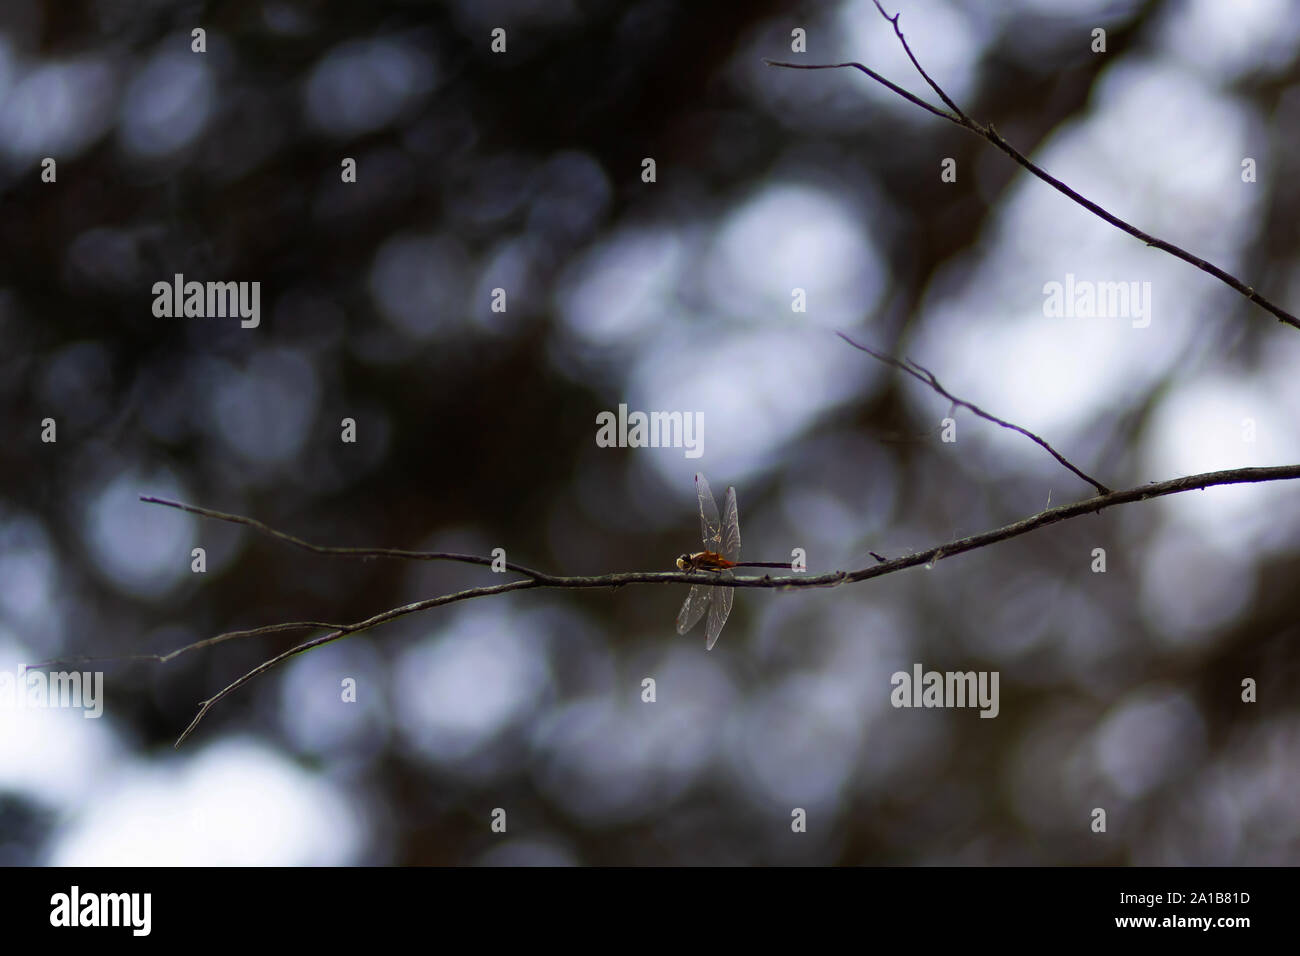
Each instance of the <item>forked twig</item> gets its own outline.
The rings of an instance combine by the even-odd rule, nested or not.
[[[899,14],[888,16],[878,0],[873,0],[882,16],[891,23],[907,55],[920,74],[952,112],[939,109],[893,83],[861,63],[851,61],[831,64],[806,64],[764,59],[768,65],[799,70],[837,69],[850,67],[858,70],[915,105],[982,137],[1034,175],[1105,221],[1151,246],[1162,250],[1213,276],[1275,316],[1281,322],[1300,330],[1300,319],[1259,294],[1251,287],[1223,269],[1171,243],[1156,237],[1134,226],[1085,197],[1035,164],[998,134],[991,123],[985,127],[967,116],[923,69],[912,52],[899,27]]]
[[[909,359],[902,361],[858,343],[842,332],[835,333],[850,345],[893,367],[897,368],[927,385],[957,406],[964,407],[978,416],[1007,429],[1017,432],[1027,437],[1042,447],[1067,469],[1093,486],[1103,495],[1110,493],[1111,489],[1083,472],[1062,456],[1043,439],[1020,426],[1007,422],[948,392],[928,369]]]
[[[211,708],[246,683],[295,655],[419,611],[474,598],[534,588],[576,589],[617,588],[630,584],[686,584],[707,583],[712,586],[790,590],[831,587],[858,582],[921,565],[933,565],[937,560],[1007,540],[1055,523],[1123,504],[1220,485],[1300,479],[1300,464],[1283,466],[1237,469],[1183,477],[1103,494],[1076,503],[1051,508],[1014,523],[891,560],[872,555],[880,563],[854,571],[837,571],[815,576],[795,575],[775,578],[770,575],[721,578],[702,572],[621,572],[592,576],[558,576],[530,570],[526,578],[491,586],[474,588],[396,607],[350,625],[328,625],[330,632],[299,644],[263,662],[203,702],[193,721],[176,741],[177,748],[191,735]],[[402,552],[395,549],[322,549],[247,518],[145,496],[144,501],[180,508],[192,513],[258,528],[281,540],[327,554],[355,554],[363,550],[380,552],[393,557],[409,555],[425,560],[422,552]],[[161,656],[138,656],[134,659],[170,660],[181,654],[235,636],[316,625],[288,624],[218,635]],[[490,560],[474,560],[478,564],[491,564]]]

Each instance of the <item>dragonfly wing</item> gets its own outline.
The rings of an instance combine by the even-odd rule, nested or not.
[[[705,550],[720,551],[722,536],[722,526],[717,507],[708,482],[702,473],[696,473],[695,479],[701,519],[701,533]]]
[[[706,650],[711,650],[728,618],[732,608],[734,597],[734,589],[729,587],[711,588],[714,592],[714,598],[710,606],[706,634]]]
[[[705,585],[693,585],[679,612],[676,625],[678,634],[685,634],[698,622],[710,604],[710,596],[715,589]]]
[[[738,524],[738,512],[736,495],[734,487],[729,487],[725,498],[722,546],[719,550],[722,555],[729,560],[735,562],[739,560],[740,548],[740,534]]]

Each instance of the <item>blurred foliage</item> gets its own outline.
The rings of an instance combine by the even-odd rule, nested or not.
[[[0,508],[37,519],[57,560],[57,616],[11,628],[41,654],[154,652],[225,630],[293,619],[350,620],[481,579],[461,569],[399,570],[392,563],[331,561],[209,525],[194,526],[207,547],[235,557],[201,580],[149,597],[119,588],[86,543],[90,501],[124,474],[142,494],[181,488],[194,503],[244,513],[319,543],[482,549],[507,541],[512,559],[568,574],[663,566],[694,533],[687,490],[655,488],[630,473],[633,452],[591,456],[594,415],[618,393],[619,362],[609,362],[607,380],[584,382],[553,311],[566,268],[630,222],[705,226],[789,158],[846,196],[870,182],[908,216],[879,235],[892,285],[872,332],[876,347],[899,344],[935,271],[972,247],[1016,169],[977,139],[937,120],[821,125],[761,108],[738,79],[754,49],[781,55],[792,22],[815,30],[827,20],[822,5],[644,0],[632,3],[235,2],[218,4],[14,3],[0,17],[10,56],[71,63],[89,57],[109,68],[104,132],[59,159],[57,186],[38,183],[38,155],[7,157],[0,231],[6,267],[0,290]],[[870,769],[880,740],[866,739],[833,807],[835,835],[791,845],[787,808],[740,803],[721,766],[699,775],[648,815],[603,826],[585,823],[540,790],[524,744],[506,746],[515,764],[479,780],[438,770],[393,734],[347,784],[370,799],[377,844],[361,860],[468,863],[488,848],[486,809],[504,805],[522,830],[550,835],[582,862],[1120,862],[1173,858],[1143,841],[1189,778],[1231,770],[1230,754],[1253,730],[1222,675],[1257,674],[1263,699],[1295,698],[1298,548],[1259,572],[1255,600],[1207,653],[1164,654],[1145,643],[1123,555],[1100,588],[1109,626],[1132,642],[1090,670],[1089,691],[1045,651],[1003,667],[1003,718],[932,722],[947,743],[883,781]],[[894,519],[926,542],[1014,519],[1025,512],[1020,484],[980,487],[975,476],[946,473],[920,441],[879,439],[922,434],[902,395],[917,385],[901,377],[820,419],[741,496],[751,512],[773,508],[798,476],[835,471],[847,486],[866,480],[852,465],[868,459],[898,475]],[[1092,841],[1081,822],[1098,797],[1071,789],[1068,743],[1127,688],[1164,680],[1190,690],[1205,722],[1205,751],[1132,807],[1110,842]],[[1026,152],[1082,110],[1105,59],[1082,53],[1075,19],[1028,13],[999,19],[964,107]],[[1065,527],[962,558],[950,586],[899,578],[924,662],[961,646],[977,623],[1055,593],[1069,609],[1071,551],[1091,542],[1081,528]],[[166,664],[111,669],[113,712],[145,751],[167,749],[200,701],[292,639],[232,643]],[[634,701],[637,654],[674,638],[675,590],[549,596],[535,606],[571,609],[598,622],[624,688],[592,688],[584,660],[555,658],[556,684]],[[130,86],[160,55],[187,55],[192,26],[207,28],[210,81],[175,79],[211,113],[192,141],[145,156],[129,135],[129,99],[167,92]],[[277,421],[273,389],[241,407],[240,378],[261,354],[266,382],[294,385],[298,361],[311,367],[310,427],[291,456],[235,454],[222,433],[241,412]],[[262,327],[253,335],[232,322],[155,320],[150,286],[173,275],[262,281]],[[331,126],[311,111],[309,89],[324,57],[340,50],[402,91],[391,119],[341,109]],[[375,266],[395,236],[436,260],[429,327],[412,336],[380,310]],[[1245,276],[1270,275],[1296,255],[1300,200],[1293,177],[1278,177]],[[274,673],[216,709],[189,747],[238,731],[279,740]],[[841,661],[770,642],[755,637],[754,661],[730,663],[743,694]],[[1165,3],[1144,2],[1108,25],[1112,57],[1137,54]],[[845,627],[872,596],[835,592],[785,610],[794,636],[813,613]],[[486,290],[523,249],[508,322],[489,313]],[[1142,403],[1094,426],[1097,440],[1135,440]],[[641,528],[618,503],[640,493],[679,523]],[[359,637],[387,656],[439,620]],[[747,617],[789,596],[745,597],[723,642],[742,646]],[[929,170],[936,154],[979,172],[939,191]],[[1271,112],[1287,86],[1263,80],[1240,91]],[[1135,509],[1096,518],[1089,534],[1148,520]],[[339,446],[336,421],[356,416],[367,447]],[[1235,850],[1229,859],[1296,860],[1296,831],[1274,855]],[[492,55],[486,36],[499,19],[509,27],[510,55]],[[1044,795],[1018,793],[1026,765],[1041,767]],[[36,423],[48,414],[59,419],[58,445],[41,445]],[[1266,323],[1237,318],[1231,336],[1247,344]],[[339,184],[343,156],[358,160],[358,185]],[[763,82],[808,86],[811,74],[777,73]],[[639,163],[656,156],[660,181],[647,188]],[[1058,724],[1032,733],[1025,721],[1050,711]],[[4,803],[30,829],[44,818]],[[512,610],[529,607],[536,594],[508,598]],[[910,39],[926,32],[904,12]],[[1193,858],[1223,863],[1212,846]],[[1054,806],[1035,817],[1022,801]],[[982,18],[991,4],[960,5]]]

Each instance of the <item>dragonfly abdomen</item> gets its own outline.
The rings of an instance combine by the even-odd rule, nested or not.
[[[717,552],[709,551],[703,551],[692,554],[684,554],[677,559],[677,567],[682,570],[710,571],[717,570],[724,570],[735,567],[735,563],[727,559]]]

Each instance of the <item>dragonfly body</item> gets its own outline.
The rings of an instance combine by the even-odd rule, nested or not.
[[[728,488],[724,506],[725,520],[720,516],[708,483],[702,473],[696,473],[695,480],[700,514],[703,551],[681,555],[676,563],[680,570],[707,571],[728,575],[739,559],[740,541],[735,488]],[[678,615],[676,625],[678,634],[685,634],[707,613],[706,650],[713,647],[730,613],[734,598],[734,588],[698,584],[693,585]]]
[[[701,523],[701,534],[705,550],[680,555],[675,562],[678,570],[712,572],[729,579],[733,568],[790,568],[786,563],[740,562],[740,538],[735,488],[727,488],[723,518],[719,513],[707,481],[701,472],[695,476]],[[730,613],[734,598],[734,588],[697,584],[692,587],[677,617],[677,633],[685,634],[708,612],[706,632],[706,650],[713,647]]]
[[[727,559],[717,552],[711,551],[703,551],[690,554],[684,554],[678,557],[676,564],[679,570],[690,571],[718,571],[736,567],[736,562]]]

